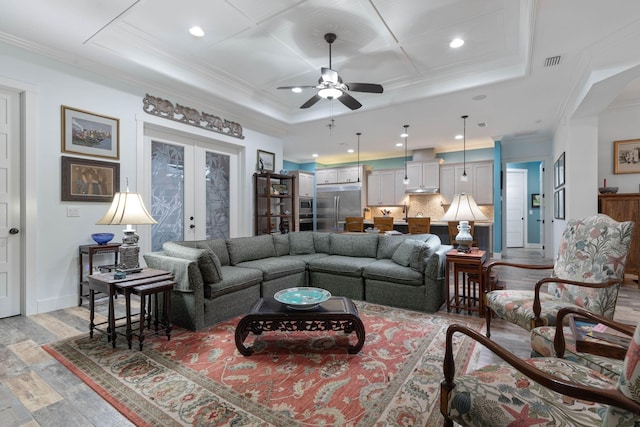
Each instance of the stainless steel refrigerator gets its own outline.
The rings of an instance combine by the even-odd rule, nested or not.
[[[345,217],[350,216],[363,216],[362,195],[362,183],[352,183],[350,184],[322,185],[316,187],[316,212],[317,230],[322,231],[335,232],[344,230],[344,225]]]

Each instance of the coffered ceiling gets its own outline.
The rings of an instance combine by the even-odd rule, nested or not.
[[[285,158],[300,162],[312,161],[311,153],[319,153],[318,162],[325,163],[354,160],[346,151],[356,146],[356,132],[361,132],[361,159],[404,156],[403,149],[395,147],[404,124],[410,124],[409,150],[434,147],[439,150],[456,150],[462,143],[452,138],[463,130],[460,116],[467,113],[467,147],[492,146],[493,138],[532,140],[551,137],[563,111],[580,95],[581,86],[597,71],[639,62],[640,1],[616,0],[613,4],[599,0],[201,0],[56,0],[0,0],[0,45],[15,46],[139,88],[144,92],[170,99],[189,99],[193,106],[240,122],[243,126],[283,138]],[[317,84],[321,67],[328,67],[329,49],[323,37],[328,31],[338,35],[332,46],[332,66],[346,82],[378,83],[384,86],[384,94],[350,92],[364,106],[353,112],[337,101],[322,100],[309,109],[298,108],[316,92],[309,88],[298,94],[276,88],[281,86]],[[638,98],[638,85],[631,84],[616,102],[634,103]],[[187,32],[194,24],[204,29],[205,37],[197,38]],[[462,37],[466,42],[459,50],[448,47],[454,37]],[[545,66],[546,59],[559,56],[557,65]],[[333,117],[335,128],[327,126]]]

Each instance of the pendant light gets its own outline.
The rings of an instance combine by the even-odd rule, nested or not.
[[[358,132],[356,133],[357,137],[357,161],[358,175],[357,182],[360,182],[360,162],[359,158],[360,150],[360,138],[361,132]]]
[[[407,144],[408,136],[408,129],[409,125],[404,125],[404,132],[401,136],[405,137],[405,145],[404,143],[405,149],[405,157],[404,161],[405,169],[405,175],[403,181],[404,186],[409,184],[409,180],[407,170],[407,148],[408,142]]]
[[[468,117],[468,115],[464,115],[460,117],[463,119],[463,173],[459,180],[462,182],[466,182],[468,181],[468,177],[466,171],[466,120]]]

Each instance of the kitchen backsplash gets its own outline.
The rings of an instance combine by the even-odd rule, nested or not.
[[[421,215],[425,217],[430,217],[432,221],[439,221],[446,211],[449,205],[443,205],[444,197],[438,194],[428,195],[409,195],[407,206],[409,210],[407,216],[414,217]],[[375,216],[383,216],[382,210],[386,210],[390,211],[390,215],[396,220],[402,220],[406,217],[402,206],[370,206],[368,213],[365,209],[365,219],[371,219]],[[489,218],[490,222],[493,222],[494,214],[494,206],[478,206],[482,212]]]

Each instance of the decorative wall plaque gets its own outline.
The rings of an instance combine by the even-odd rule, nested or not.
[[[212,131],[241,139],[244,139],[242,126],[238,123],[227,120],[214,115],[203,112],[199,112],[193,108],[171,103],[170,101],[146,94],[143,103],[143,111],[149,114]]]

